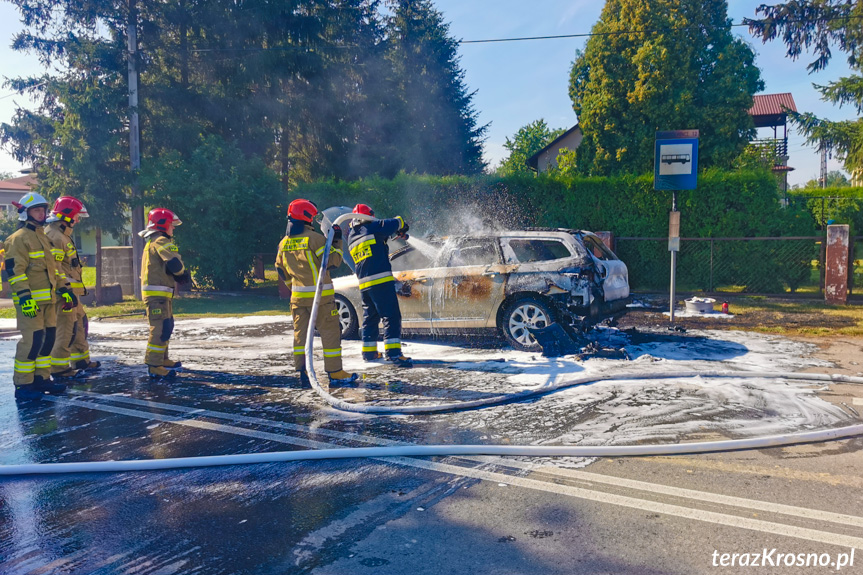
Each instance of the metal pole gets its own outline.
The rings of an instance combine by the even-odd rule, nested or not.
[[[710,242],[710,270],[709,291],[712,293],[714,289],[714,241],[711,237]]]
[[[676,279],[676,270],[677,250],[671,250],[671,260],[670,283],[670,323],[674,324],[675,312],[675,301]],[[672,192],[672,213],[677,212],[677,192],[676,190]]]
[[[128,51],[127,55],[128,69],[130,124],[129,142],[130,154],[130,167],[132,179],[131,189],[133,204],[131,218],[133,257],[133,282],[135,296],[139,301],[142,297],[140,280],[143,249],[143,239],[138,233],[144,229],[144,217],[143,206],[140,202],[141,192],[138,180],[138,173],[140,169],[140,141],[138,107],[137,39],[137,11],[136,0],[129,0],[129,9],[127,27],[127,35]]]

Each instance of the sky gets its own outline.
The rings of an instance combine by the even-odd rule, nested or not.
[[[542,117],[551,128],[570,128],[577,122],[568,94],[569,73],[576,49],[584,48],[585,38],[561,39],[460,45],[460,62],[468,89],[475,93],[473,101],[480,123],[489,125],[484,155],[492,168],[507,155],[502,145],[522,127]],[[450,35],[456,39],[467,40],[588,33],[599,17],[603,3],[594,0],[434,0],[435,5],[450,27]],[[850,74],[844,56],[837,49],[827,70],[810,76],[805,67],[812,58],[803,57],[795,62],[787,58],[782,42],[763,44],[749,35],[746,28],[738,27],[732,31],[750,43],[757,56],[756,63],[761,69],[766,93],[791,92],[799,111],[808,112],[834,120],[855,118],[857,113],[850,107],[840,108],[822,101],[812,83],[824,84]],[[0,79],[40,74],[43,68],[36,57],[12,51],[10,47],[14,34],[21,29],[19,14],[12,5],[2,1],[0,8]],[[804,145],[804,138],[792,130],[789,134],[789,165],[796,169],[789,176],[789,185],[802,184],[819,176],[821,158],[815,149]],[[12,93],[8,87],[0,87],[0,122],[10,122],[17,106],[32,107],[33,103],[25,97]],[[736,23],[747,17],[754,17],[756,8],[763,1],[729,0],[729,17]],[[3,149],[0,153],[0,172],[16,172],[23,167]],[[835,158],[828,161],[828,170],[842,169]]]

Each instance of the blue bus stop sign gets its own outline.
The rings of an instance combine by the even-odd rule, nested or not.
[[[698,146],[698,130],[682,130],[680,131],[670,131],[656,132],[655,153],[654,190],[682,190],[695,189],[697,184]]]

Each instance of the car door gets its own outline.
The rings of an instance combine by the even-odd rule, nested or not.
[[[503,298],[506,275],[505,266],[501,265],[501,256],[497,237],[478,237],[476,238],[460,238],[453,244],[450,252],[445,257],[445,267],[434,270],[433,306],[437,311],[437,317],[433,322],[438,328],[481,328],[494,326],[494,318],[492,313]]]
[[[405,328],[430,329],[431,323],[436,317],[435,310],[432,304],[433,296],[432,292],[434,283],[429,267],[434,263],[428,256],[408,243],[393,250],[390,257],[393,272],[396,282],[395,287],[402,316],[402,323]]]

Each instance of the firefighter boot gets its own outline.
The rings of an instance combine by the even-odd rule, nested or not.
[[[101,362],[98,361],[80,360],[75,363],[75,369],[83,371],[85,370],[90,371],[98,370],[101,366]]]
[[[51,373],[51,377],[56,380],[69,379],[77,377],[81,373],[75,368],[68,367],[61,371]]]
[[[34,391],[56,395],[63,394],[66,390],[66,385],[58,382],[54,382],[45,379],[41,376],[35,376],[32,385]]]
[[[404,355],[395,356],[387,357],[387,361],[393,364],[394,366],[404,368],[409,368],[413,367],[412,359],[404,356]]]
[[[155,380],[172,379],[175,377],[176,373],[175,371],[167,369],[161,366],[154,366],[148,365],[148,374],[151,379]]]
[[[182,367],[182,363],[179,361],[172,360],[167,358],[163,361],[162,366],[168,369],[179,371]]]
[[[383,357],[381,353],[377,351],[372,352],[362,352],[362,359],[367,362],[371,362],[381,360]]]
[[[305,369],[299,369],[298,372],[298,377],[300,384],[301,388],[310,388],[311,384],[307,373]]]
[[[340,370],[335,372],[328,372],[329,382],[331,384],[349,384],[354,382],[359,378],[358,374],[354,373],[349,373],[343,370]]]
[[[33,385],[15,385],[15,399],[19,401],[27,401],[40,400],[44,394],[40,391],[33,389]]]

